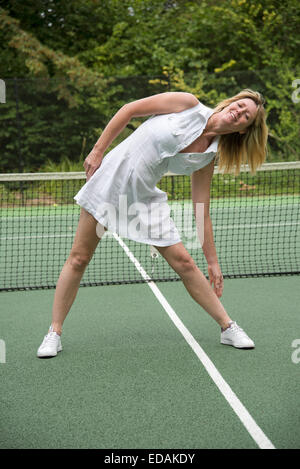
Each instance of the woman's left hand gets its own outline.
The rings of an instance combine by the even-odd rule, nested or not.
[[[220,267],[218,263],[213,263],[215,264],[208,264],[208,270],[209,280],[212,287],[213,287],[216,294],[219,298],[222,296],[224,284],[223,277]]]

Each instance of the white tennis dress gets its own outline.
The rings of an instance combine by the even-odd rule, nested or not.
[[[180,153],[181,150],[191,144],[203,131],[209,118],[213,114],[213,110],[200,103],[194,107],[178,113],[166,114],[153,116],[141,125],[127,138],[105,156],[99,168],[77,194],[74,198],[79,205],[84,208],[102,225],[110,231],[132,240],[156,246],[167,246],[175,244],[181,241],[180,235],[170,215],[170,208],[167,202],[167,194],[155,186],[165,173],[170,172],[183,175],[189,175],[210,163],[216,155],[219,137],[216,137],[204,153]]]

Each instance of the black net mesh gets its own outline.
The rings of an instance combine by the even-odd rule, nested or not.
[[[245,171],[237,177],[219,174],[216,168],[212,183],[210,209],[216,247],[220,265],[225,278],[300,274],[300,163],[265,165],[254,177]],[[0,204],[1,208],[0,229],[1,249],[0,290],[54,288],[61,270],[69,254],[78,222],[80,209],[73,198],[85,182],[85,173],[65,173],[46,175],[41,173],[34,175],[1,175],[0,180]],[[102,239],[83,277],[81,285],[85,286],[140,282],[144,281],[113,233],[107,232]],[[159,187],[167,193],[172,217],[182,237],[182,241],[202,271],[206,274],[207,266],[196,232],[191,195],[190,178],[186,176],[168,175],[161,180]],[[151,279],[156,281],[179,280],[178,276],[169,266],[162,256],[153,251],[149,245],[134,242],[123,238],[129,250],[141,264]]]

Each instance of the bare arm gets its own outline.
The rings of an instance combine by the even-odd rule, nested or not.
[[[209,212],[210,200],[210,190],[211,182],[214,170],[214,160],[210,164],[192,174],[192,196],[194,207],[194,211],[196,216],[196,203],[204,203],[204,241],[202,247],[208,266],[208,271],[210,279],[210,283],[214,285],[215,292],[219,298],[222,294],[223,288],[223,277],[219,265],[213,237],[213,228]]]
[[[180,112],[186,109],[196,106],[198,102],[197,98],[193,95],[189,93],[179,92],[168,92],[155,95],[126,104],[116,113],[105,128],[93,149],[84,162],[84,166],[88,180],[101,164],[105,151],[126,126],[132,118],[147,116],[155,114],[164,114],[176,112]]]
[[[124,105],[115,115],[108,124],[94,147],[99,148],[99,152],[104,152],[112,142],[121,132],[133,117],[141,117],[156,114],[161,114],[179,112],[192,107],[199,103],[196,97],[189,93],[179,92],[168,92],[155,95],[129,103]]]

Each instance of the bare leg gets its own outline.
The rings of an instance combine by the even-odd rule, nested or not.
[[[61,335],[63,323],[74,301],[77,294],[81,279],[87,266],[91,259],[100,240],[96,232],[97,222],[92,215],[82,208],[76,233],[71,251],[69,256],[65,263],[58,280],[55,293],[52,314],[52,326],[54,331]]]
[[[181,242],[175,245],[164,247],[155,247],[160,252],[170,265],[178,274],[181,278],[186,288],[193,299],[205,309],[222,328],[227,328],[231,320],[219,299],[204,275],[195,264],[192,258]]]

